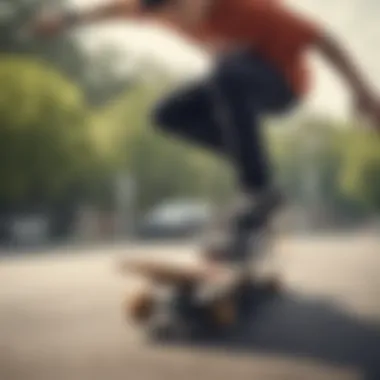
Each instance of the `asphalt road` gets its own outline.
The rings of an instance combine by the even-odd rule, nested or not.
[[[172,256],[192,260],[194,248],[182,246],[117,247],[87,251],[58,250],[39,255],[0,259],[0,380],[91,380],[122,379],[126,380],[235,379],[284,380],[345,379],[380,379],[380,241],[372,236],[352,236],[286,240],[278,243],[279,262],[286,286],[283,296],[262,308],[254,319],[245,336],[232,344],[219,345],[155,347],[147,345],[141,338],[138,331],[123,318],[121,301],[137,285],[132,279],[119,276],[115,270],[115,262],[123,255],[146,254]]]

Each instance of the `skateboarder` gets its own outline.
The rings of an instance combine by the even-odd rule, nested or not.
[[[237,171],[241,189],[249,204],[236,216],[238,231],[252,227],[256,220],[253,215],[268,216],[278,203],[279,197],[273,185],[264,144],[261,137],[260,122],[263,115],[278,114],[291,110],[303,101],[311,87],[312,74],[306,60],[306,53],[311,50],[318,53],[333,66],[348,86],[358,110],[373,121],[373,125],[378,129],[380,120],[380,102],[371,85],[361,73],[342,45],[321,26],[290,9],[282,1],[274,0],[109,0],[109,2],[86,11],[40,16],[35,24],[35,33],[42,36],[51,36],[68,28],[114,18],[150,18],[161,21],[210,51],[215,59],[215,66],[208,78],[193,83],[174,93],[158,105],[153,114],[154,123],[165,131],[209,148],[230,158]]]

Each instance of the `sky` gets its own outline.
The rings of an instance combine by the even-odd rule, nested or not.
[[[189,45],[168,31],[145,25],[137,25],[131,22],[126,22],[121,24],[106,24],[88,27],[76,32],[90,55],[99,56],[112,50],[115,54],[114,65],[115,70],[121,75],[125,75],[141,66],[141,62],[153,60],[164,69],[186,80],[195,76],[202,75],[207,72],[209,65],[207,57],[203,56],[198,49]],[[377,24],[380,17],[380,0],[282,0],[288,3],[305,14],[325,24],[347,47],[376,88],[380,89],[380,28]],[[306,108],[318,113],[344,116],[349,112],[350,96],[339,79],[329,67],[317,57],[311,56],[311,64],[315,71],[314,87],[305,104]],[[66,0],[69,6],[84,8],[108,0]]]

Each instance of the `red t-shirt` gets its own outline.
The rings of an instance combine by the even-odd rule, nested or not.
[[[230,45],[238,46],[242,45],[251,48],[258,54],[270,62],[282,72],[295,93],[302,96],[309,88],[309,75],[304,53],[313,41],[317,39],[320,34],[319,28],[310,21],[291,10],[287,9],[285,5],[277,0],[216,0],[206,21],[195,30],[184,32],[192,37],[201,40],[225,41]]]

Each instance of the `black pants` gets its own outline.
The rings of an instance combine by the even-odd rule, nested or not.
[[[153,115],[155,124],[164,131],[227,156],[231,160],[238,174],[239,181],[243,191],[256,192],[264,189],[269,186],[271,181],[268,160],[260,128],[260,120],[263,115],[280,113],[288,110],[295,102],[295,97],[282,76],[266,62],[250,53],[244,52],[237,52],[224,57],[218,63],[210,77],[200,82],[192,84],[174,93],[157,106]]]

